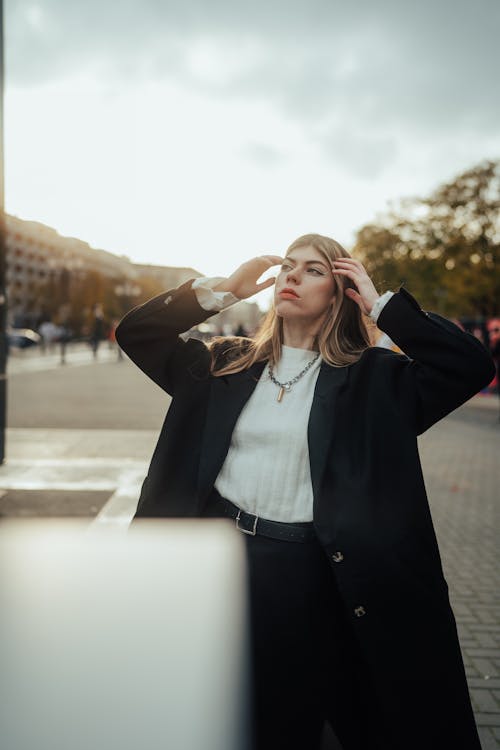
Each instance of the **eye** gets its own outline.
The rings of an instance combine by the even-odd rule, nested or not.
[[[290,264],[286,263],[284,263],[281,265],[281,269],[283,270],[287,268],[291,268]]]
[[[314,268],[310,268],[309,271],[311,271],[323,277],[324,273],[318,269]]]

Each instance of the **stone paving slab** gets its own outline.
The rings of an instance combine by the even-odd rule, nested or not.
[[[110,498],[111,492],[107,491],[97,491],[93,492],[73,490],[52,490],[24,490],[0,491],[0,519],[15,518],[36,518],[69,517],[88,518],[96,516]]]

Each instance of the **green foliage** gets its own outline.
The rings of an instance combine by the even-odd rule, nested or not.
[[[416,296],[423,307],[450,316],[472,315],[488,317],[498,315],[500,310],[500,280],[499,257],[500,235],[500,161],[486,161],[461,174],[451,182],[438,187],[429,197],[405,199],[385,214],[377,217],[377,222],[365,225],[357,233],[353,254],[363,262],[379,291],[398,288],[402,283]]]

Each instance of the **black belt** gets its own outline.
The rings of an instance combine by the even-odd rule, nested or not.
[[[223,517],[228,517],[236,520],[236,527],[239,531],[253,536],[260,535],[279,540],[297,542],[311,542],[317,538],[315,532],[313,522],[288,523],[269,520],[256,516],[241,509],[237,506],[214,490],[210,499],[211,510],[220,512]]]

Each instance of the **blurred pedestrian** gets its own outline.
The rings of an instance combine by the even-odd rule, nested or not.
[[[40,346],[41,344],[41,350],[43,354],[51,352],[59,334],[59,329],[52,320],[46,319],[39,325],[38,332],[41,337]]]
[[[324,721],[328,720],[345,750],[480,750],[457,634],[421,472],[416,436],[475,394],[492,376],[492,359],[480,342],[437,314],[424,312],[405,288],[379,296],[364,267],[331,238],[307,234],[290,245],[284,258],[267,254],[245,262],[228,278],[190,280],[128,312],[116,330],[117,340],[134,362],[173,399],[142,489],[134,521],[149,517],[230,517],[244,536],[248,560],[255,749],[315,750],[319,747]],[[275,283],[273,306],[254,337],[219,337],[209,345],[179,335],[235,301],[248,298]],[[369,316],[406,354],[370,346],[364,316]],[[280,264],[277,278],[257,283],[263,272]]]
[[[61,305],[59,310],[58,321],[58,327],[57,340],[59,344],[60,354],[60,364],[62,365],[66,364],[66,355],[67,345],[72,337],[72,332],[70,326],[70,321],[71,307],[68,303]]]
[[[59,331],[58,338],[60,354],[60,364],[62,365],[66,364],[66,357],[67,345],[71,340],[72,336],[72,332],[67,323],[65,323],[59,326]]]
[[[101,304],[95,304],[93,312],[93,318],[90,329],[90,343],[94,359],[97,358],[99,346],[102,340],[106,339],[106,322],[105,322],[103,309]]]

